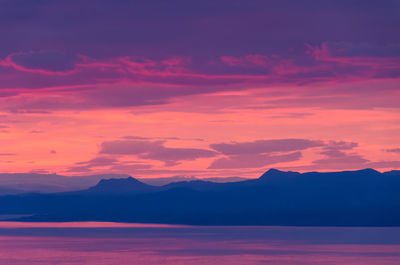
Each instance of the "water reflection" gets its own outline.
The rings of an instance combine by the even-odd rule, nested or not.
[[[310,227],[306,228],[292,227],[204,227],[157,225],[102,223],[92,222],[60,223],[30,223],[0,222],[0,264],[143,264],[278,264],[400,264],[400,228],[324,228]]]

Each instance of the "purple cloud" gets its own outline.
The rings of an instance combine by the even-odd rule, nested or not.
[[[278,152],[286,152],[304,150],[309,148],[323,146],[324,144],[323,142],[318,140],[296,139],[278,139],[274,140],[258,140],[251,142],[237,142],[225,143],[211,144],[210,147],[215,150],[223,154],[228,155],[235,155],[258,154]]]
[[[180,161],[187,161],[194,160],[198,158],[207,158],[216,156],[218,154],[213,151],[205,149],[187,148],[171,148],[161,147],[156,151],[152,152],[148,152],[139,156],[140,158],[145,159],[157,160],[165,162],[165,166],[173,166],[179,164]]]
[[[136,140],[115,140],[115,141],[102,142],[100,152],[101,154],[118,155],[135,155],[139,158],[144,159],[161,161],[165,163],[166,166],[173,166],[178,164],[182,161],[187,161],[194,160],[200,158],[206,158],[213,157],[217,155],[217,153],[211,150],[194,148],[172,148],[164,146],[164,141]]]
[[[346,162],[346,158],[348,163],[357,163],[364,162],[368,161],[364,159],[357,155],[350,155],[350,156],[341,150],[350,150],[358,146],[358,143],[353,142],[335,141],[331,141],[325,146],[323,147],[324,151],[323,151],[319,153],[324,155],[328,158],[314,161],[316,163],[324,163],[328,162],[331,163]],[[331,162],[328,161],[333,161]]]
[[[79,165],[83,165],[91,167],[102,166],[107,165],[111,165],[117,163],[118,161],[117,159],[110,157],[97,157],[88,161],[82,162],[78,162],[75,164]]]
[[[167,104],[174,98],[191,95],[205,94],[259,87],[267,88],[273,85],[288,85],[299,86],[312,83],[324,83],[328,84],[347,81],[375,79],[380,78],[384,82],[389,78],[400,78],[399,56],[395,57],[354,57],[332,50],[340,48],[323,42],[319,45],[309,46],[308,50],[303,49],[296,54],[275,55],[262,55],[224,56],[224,63],[220,62],[220,57],[205,61],[200,61],[188,56],[164,56],[164,58],[138,57],[128,55],[115,57],[97,58],[77,54],[64,57],[55,52],[47,51],[8,54],[0,63],[0,88],[4,97],[11,97],[6,104],[2,104],[2,108],[12,112],[38,112],[71,109],[89,109],[109,107],[124,107]],[[397,88],[389,84],[385,90],[380,83],[379,89],[373,88],[369,96],[365,96],[368,88],[350,89],[342,86],[320,90],[314,89],[311,95],[308,87],[293,91],[286,97],[277,98],[266,96],[263,108],[316,106],[328,108],[400,107],[393,94]],[[32,90],[48,89],[50,87],[53,91],[24,96],[28,88]],[[59,62],[60,68],[53,67]]]
[[[244,168],[258,168],[277,163],[286,162],[296,161],[300,159],[302,155],[300,151],[282,155],[256,154],[250,154],[232,155],[228,157],[222,158],[217,159],[211,163],[211,165],[207,168],[212,169],[221,169]]]
[[[323,148],[326,150],[349,150],[353,149],[358,146],[358,143],[354,142],[338,141],[329,141],[327,145]]]
[[[387,149],[384,151],[388,152],[395,153],[400,153],[400,148],[392,148],[391,149]]]
[[[30,133],[35,134],[40,134],[44,132],[40,130],[39,130],[31,130]]]
[[[336,141],[329,141],[327,145],[323,147],[323,151],[320,152],[320,154],[324,155],[324,158],[318,159],[312,162],[319,167],[322,166],[328,168],[338,168],[336,169],[345,168],[358,168],[363,165],[370,161],[357,154],[353,152],[352,153],[344,152],[345,151],[351,150],[358,146],[358,144],[354,142]]]
[[[158,56],[163,53],[191,53],[195,50],[200,58],[228,52],[238,55],[245,50],[260,54],[266,51],[282,51],[293,45],[322,40],[375,43],[378,37],[382,43],[394,43],[399,40],[397,32],[399,23],[398,12],[399,6],[396,1],[382,0],[378,4],[374,1],[353,2],[344,0],[315,2],[311,0],[295,1],[280,0],[264,1],[251,1],[241,0],[233,2],[225,0],[211,1],[203,1],[196,3],[179,0],[168,3],[153,0],[145,1],[115,1],[71,0],[66,3],[53,0],[37,2],[4,0],[2,6],[2,14],[0,22],[10,26],[1,29],[4,37],[0,46],[0,50],[9,50],[40,49],[44,47],[55,47],[84,52],[99,56],[112,56],[136,53]],[[92,12],[95,4],[97,12]],[[27,13],[31,15],[20,16]]]
[[[392,1],[384,0],[377,5],[371,1],[355,4],[344,0],[319,4],[309,0],[298,3],[294,1],[202,1],[201,5],[178,0],[168,4],[157,1],[127,1],[108,1],[72,0],[65,4],[55,0],[31,3],[5,0],[1,6],[2,14],[0,22],[9,26],[2,28],[2,41],[0,45],[0,90],[0,96],[13,98],[17,94],[30,94],[14,101],[4,109],[11,111],[31,111],[135,106],[165,104],[175,97],[211,93],[223,91],[286,85],[300,86],[312,83],[324,83],[329,84],[350,81],[396,78],[400,78],[400,38],[397,33],[400,23],[398,16],[400,6]],[[343,91],[333,91],[329,97],[324,97],[315,88],[308,89],[301,99],[295,95],[288,98],[267,98],[266,107],[304,106],[344,107],[377,106],[399,107],[394,95],[397,87],[391,93],[381,92],[380,97],[366,95],[366,88],[355,92],[351,97],[343,97]],[[45,89],[38,99],[33,92],[26,89],[36,90]],[[309,6],[305,9],[298,10],[299,6]],[[31,15],[21,16],[25,11]],[[93,4],[98,12],[92,11]],[[381,91],[381,84],[375,91]]]
[[[358,143],[353,142],[339,141],[328,141],[319,153],[324,157],[313,161],[311,165],[297,167],[297,169],[308,170],[330,169],[337,170],[350,169],[373,168],[396,168],[400,166],[400,161],[371,161],[365,158],[361,155],[354,151],[353,149],[357,147]],[[292,167],[288,167],[285,169],[293,169]]]
[[[17,154],[11,153],[0,153],[0,156],[14,156]]]
[[[125,161],[120,161],[114,157],[110,157],[100,156],[87,161],[79,162],[72,166],[67,169],[66,172],[91,172],[97,169],[102,168],[108,168],[106,169],[113,172],[120,171],[124,171],[128,170],[132,171],[139,170],[147,170],[153,167],[150,165],[133,162]]]
[[[327,156],[326,158],[320,159],[313,161],[313,163],[319,166],[323,166],[325,168],[334,168],[338,169],[347,168],[356,168],[363,167],[370,160],[368,160],[357,154],[353,153],[354,154],[349,154],[341,152],[339,152],[336,154]]]
[[[243,168],[257,168],[272,164],[284,162],[296,161],[300,159],[302,155],[299,151],[316,147],[324,146],[323,142],[318,140],[296,139],[275,139],[271,140],[258,140],[251,142],[237,142],[225,143],[211,144],[210,147],[226,156],[227,157],[219,158],[212,162],[209,168],[214,169]]]
[[[367,164],[368,167],[373,168],[399,168],[400,166],[400,161],[379,161],[375,162],[371,162]]]

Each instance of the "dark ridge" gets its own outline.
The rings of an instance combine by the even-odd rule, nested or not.
[[[141,182],[134,178],[130,176],[126,178],[112,179],[103,179],[98,182],[98,184],[82,192],[86,193],[111,194],[117,194],[136,193],[140,193],[149,192],[155,190],[155,187]]]
[[[226,183],[216,183],[202,180],[177,182],[161,186],[150,186],[131,177],[118,179],[103,179],[98,184],[86,190],[67,193],[41,194],[31,194],[0,196],[0,215],[31,215],[17,219],[21,221],[99,221],[142,222],[201,225],[283,225],[306,226],[400,226],[400,171],[392,171],[381,173],[372,169],[366,169],[354,171],[328,172],[315,172],[301,173],[271,169],[257,179]]]
[[[278,170],[273,168],[272,168],[268,170],[268,171],[261,175],[260,180],[269,180],[278,178],[283,177],[281,178],[288,177],[297,177],[301,175],[302,174],[298,172],[288,171],[287,172]]]

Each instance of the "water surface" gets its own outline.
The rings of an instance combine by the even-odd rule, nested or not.
[[[34,223],[0,222],[0,264],[96,264],[100,265],[111,264],[215,264],[272,264],[276,265],[291,264],[344,264],[348,265],[359,264],[367,265],[372,264],[389,265],[400,264],[400,228],[364,228],[288,227],[211,227],[149,224],[134,224],[91,222],[57,223]]]

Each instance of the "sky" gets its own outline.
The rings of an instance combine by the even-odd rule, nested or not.
[[[290,1],[286,0],[206,0],[200,1],[168,0],[107,1],[103,0],[0,0],[0,172],[58,173],[71,176],[109,173],[128,174],[139,177],[195,176],[200,177],[256,177],[269,168],[299,171],[330,171],[374,168],[380,171],[400,169],[400,2],[396,0],[313,0]]]

